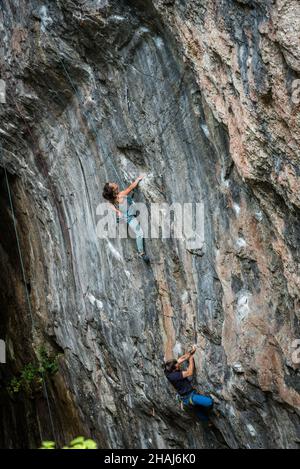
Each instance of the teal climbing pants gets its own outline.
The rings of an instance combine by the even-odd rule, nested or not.
[[[136,241],[137,249],[140,254],[144,252],[144,234],[140,224],[136,217],[136,211],[134,201],[129,195],[126,199],[124,197],[124,202],[117,207],[122,214],[122,216],[117,218],[118,223],[122,222],[126,222],[133,233],[134,233]]]
[[[127,220],[128,225],[135,235],[137,249],[139,253],[143,253],[144,251],[144,236],[143,231],[138,221],[135,217],[131,217]]]

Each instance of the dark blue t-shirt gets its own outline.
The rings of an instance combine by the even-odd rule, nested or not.
[[[188,378],[183,378],[183,376],[182,371],[173,371],[175,372],[171,372],[166,375],[167,378],[175,388],[179,395],[184,395],[189,393],[193,391],[193,388],[191,383]]]

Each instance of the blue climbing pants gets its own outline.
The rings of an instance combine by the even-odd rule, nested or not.
[[[208,414],[211,409],[212,409],[213,405],[213,400],[211,397],[200,394],[195,391],[192,391],[191,393],[186,396],[182,397],[181,399],[184,405],[191,407],[195,412],[199,418],[199,419],[203,421],[207,421],[208,419]]]

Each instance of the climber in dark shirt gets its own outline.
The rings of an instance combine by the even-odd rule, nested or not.
[[[194,372],[194,360],[193,356],[197,348],[194,346],[191,351],[178,358],[177,360],[172,360],[165,362],[164,366],[165,374],[167,378],[176,390],[183,404],[194,408],[198,416],[201,420],[208,420],[208,412],[213,408],[213,400],[211,397],[203,395],[197,392],[193,387],[190,380],[188,378],[192,377]],[[187,370],[181,371],[180,366],[186,361],[190,362],[189,363]]]

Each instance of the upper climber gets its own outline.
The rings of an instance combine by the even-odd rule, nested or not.
[[[196,350],[196,346],[194,346],[191,351],[178,358],[177,360],[170,360],[164,363],[165,374],[167,378],[174,387],[184,405],[191,406],[195,406],[195,411],[200,419],[206,421],[208,420],[208,412],[213,408],[213,400],[211,397],[200,394],[194,389],[191,382],[188,378],[193,376],[194,370],[194,358],[193,356]],[[181,371],[180,366],[186,361],[190,361],[187,370]]]
[[[131,184],[124,190],[120,192],[118,184],[111,182],[106,183],[103,190],[103,197],[111,203],[113,210],[117,213],[118,221],[125,221],[134,233],[136,238],[136,243],[139,255],[145,262],[149,262],[149,257],[145,254],[144,245],[144,235],[140,224],[136,218],[137,214],[134,205],[133,199],[129,195],[137,186],[144,176],[141,175]]]

